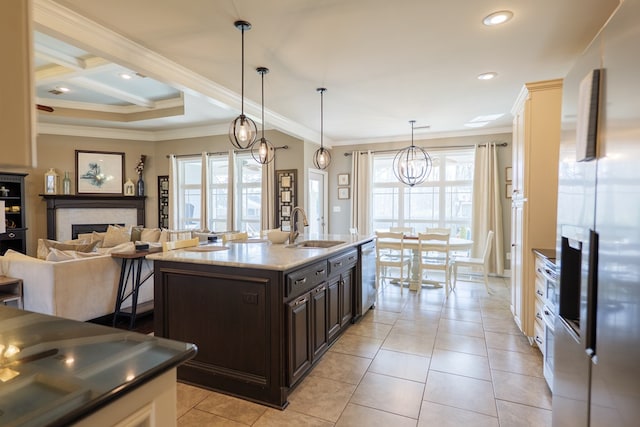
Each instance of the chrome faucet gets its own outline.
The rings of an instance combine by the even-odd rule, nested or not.
[[[299,211],[302,215],[303,223],[304,226],[308,226],[308,222],[306,214],[303,208],[299,206],[297,206],[292,209],[290,216],[291,226],[290,224],[289,244],[293,244],[296,238],[298,237],[299,233],[297,229],[296,213]]]

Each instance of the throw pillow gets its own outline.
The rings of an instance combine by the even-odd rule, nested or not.
[[[71,240],[62,242],[46,239],[38,239],[37,258],[41,259],[45,259],[49,253],[51,248],[63,250],[72,250],[80,252],[93,252],[97,246],[97,242],[92,242],[90,243],[83,240]]]
[[[131,235],[130,240],[133,242],[140,241],[141,239],[141,234],[144,228],[143,226],[133,226],[131,229]]]
[[[158,242],[160,238],[161,232],[162,231],[158,228],[151,229],[147,228],[143,228],[141,232],[140,238],[135,241],[150,242]]]
[[[117,226],[109,225],[105,235],[101,246],[104,248],[108,248],[116,246],[122,243],[129,242],[131,239],[130,234],[127,229],[123,228]]]

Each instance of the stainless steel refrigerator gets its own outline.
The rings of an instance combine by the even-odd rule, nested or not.
[[[564,82],[559,176],[557,248],[560,272],[560,293],[554,330],[553,427],[586,426],[628,427],[640,425],[640,0],[625,0],[568,74]]]

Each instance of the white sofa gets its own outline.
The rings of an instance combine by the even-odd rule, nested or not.
[[[23,295],[24,309],[37,312],[82,321],[94,319],[114,312],[121,267],[121,259],[112,258],[110,254],[97,254],[93,256],[61,261],[46,261],[9,250],[5,255],[0,257],[0,272],[7,276],[23,279]],[[139,289],[138,304],[153,300],[153,275]],[[153,269],[152,262],[144,260],[142,278]],[[122,306],[127,307],[131,305],[131,297]]]

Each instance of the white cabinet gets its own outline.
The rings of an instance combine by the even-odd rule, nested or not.
[[[513,175],[511,253],[511,308],[515,321],[524,334],[531,338],[535,336],[535,276],[533,248],[555,248],[556,238],[557,184],[561,113],[562,79],[551,80],[525,84],[520,93],[512,110],[513,118]]]

